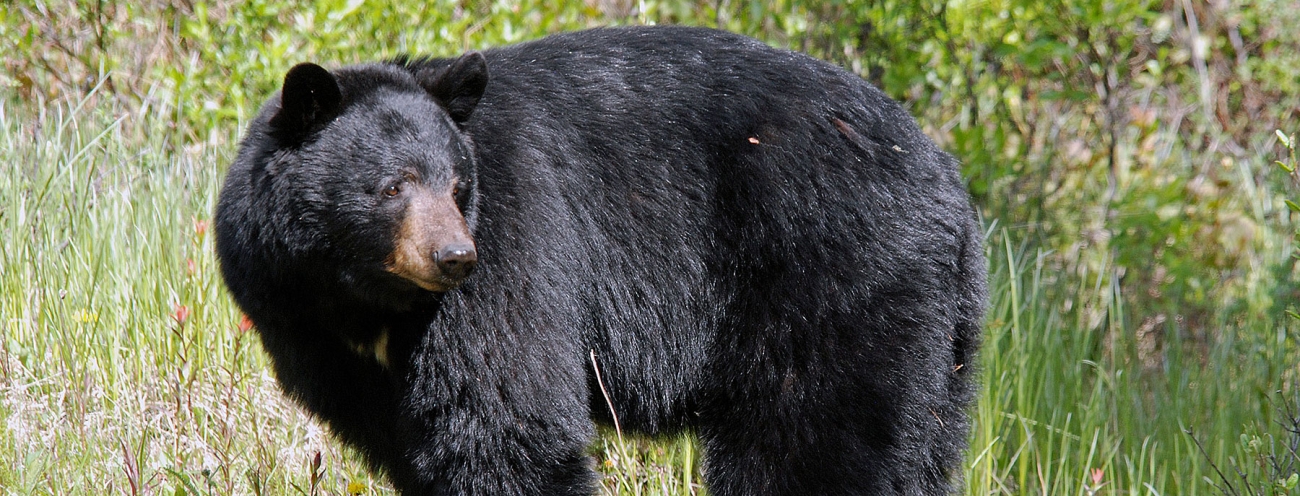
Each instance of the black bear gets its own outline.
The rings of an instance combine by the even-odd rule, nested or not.
[[[713,495],[944,494],[957,480],[968,429],[966,409],[973,395],[972,360],[978,343],[986,289],[980,230],[954,160],[925,137],[905,110],[857,76],[823,62],[734,34],[698,28],[632,27],[575,32],[451,59],[409,58],[330,71],[309,63],[295,66],[249,127],[226,180],[216,212],[217,249],[225,280],[236,301],[256,325],[283,389],[383,472],[403,494],[512,495],[590,495],[596,488],[589,449],[597,422],[618,421],[623,429],[653,435],[687,431],[697,434],[705,450],[704,479]]]

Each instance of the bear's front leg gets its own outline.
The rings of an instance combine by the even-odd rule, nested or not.
[[[588,394],[579,346],[530,326],[480,326],[461,323],[451,324],[442,319],[434,324],[414,355],[407,394],[402,404],[403,420],[399,429],[408,439],[410,472],[394,478],[394,485],[405,495],[593,495],[595,479],[587,449],[596,434],[588,410]]]

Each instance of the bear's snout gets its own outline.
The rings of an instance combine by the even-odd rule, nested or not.
[[[438,292],[450,290],[460,284],[473,270],[477,263],[477,254],[472,235],[452,195],[450,185],[446,192],[437,192],[426,186],[413,187],[408,194],[408,200],[393,241],[393,250],[386,260],[386,270],[426,290]]]
[[[472,244],[455,243],[444,247],[434,254],[439,269],[446,278],[458,282],[468,276],[476,266],[477,260],[477,254]]]

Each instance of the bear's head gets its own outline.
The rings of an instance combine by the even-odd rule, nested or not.
[[[476,162],[472,141],[460,128],[469,118],[487,84],[487,67],[482,55],[473,52],[453,61],[433,62],[416,71],[396,64],[365,65],[330,71],[310,63],[294,66],[287,74],[280,94],[270,100],[250,127],[224,185],[217,213],[217,247],[227,284],[246,309],[265,291],[341,291],[363,301],[381,304],[408,302],[420,294],[441,293],[456,287],[471,274],[478,260],[473,234],[477,213]]]

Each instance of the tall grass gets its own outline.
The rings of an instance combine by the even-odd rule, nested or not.
[[[16,108],[0,103],[0,225],[0,304],[4,336],[1,352],[4,430],[0,430],[0,487],[13,494],[151,493],[160,488],[182,488],[194,494],[287,493],[293,484],[304,485],[306,467],[317,451],[325,452],[331,477],[368,482],[366,472],[345,458],[324,433],[282,398],[269,375],[255,335],[239,328],[240,317],[219,283],[208,227],[222,168],[231,150],[227,136],[213,138],[221,146],[177,146],[166,120],[175,109],[162,105],[128,110],[94,93],[84,98]]]
[[[1222,323],[1225,340],[1202,347],[1169,347],[1158,360],[1143,355],[1140,330],[1123,320],[1122,298],[1111,296],[1106,324],[1091,333],[1048,295],[1049,253],[1017,245],[1005,229],[989,235],[992,300],[982,357],[984,387],[976,409],[967,481],[967,494],[1143,494],[1218,494],[1210,463],[1240,471],[1259,482],[1244,440],[1268,436],[1279,441],[1288,437],[1283,424],[1289,420],[1268,399],[1284,388],[1294,395],[1293,384],[1284,384],[1279,368],[1296,366],[1278,361],[1279,351],[1294,334],[1293,323],[1263,316],[1248,322]],[[1083,300],[1092,295],[1115,295],[1113,273],[1084,274],[1070,293]],[[1272,335],[1263,340],[1278,348],[1258,347],[1258,340],[1241,338],[1243,333]],[[1196,446],[1203,443],[1208,459]]]
[[[156,100],[142,109],[130,109],[93,91],[88,97],[17,107],[0,98],[0,201],[0,413],[0,494],[388,494],[387,485],[366,471],[358,459],[278,391],[255,333],[249,330],[219,281],[209,227],[223,170],[234,150],[234,137],[217,131],[205,142],[182,145],[169,121],[176,109]],[[619,441],[611,434],[592,448],[609,494],[690,494],[698,491],[698,449],[692,439]]]

